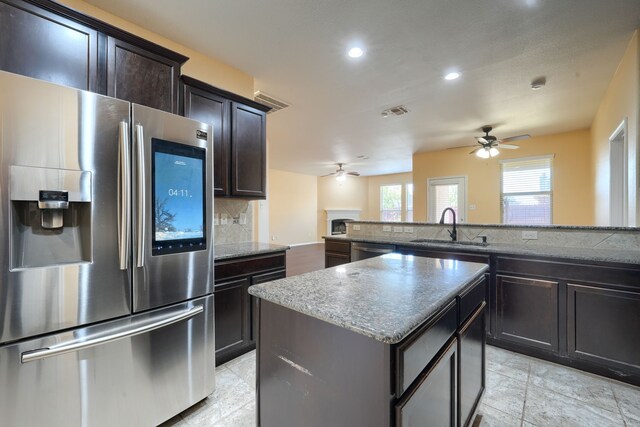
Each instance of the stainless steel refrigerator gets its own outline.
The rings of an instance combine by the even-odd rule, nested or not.
[[[212,393],[214,386],[213,253],[212,131],[208,125],[127,102],[0,71],[0,347],[0,426],[152,426],[164,421]]]

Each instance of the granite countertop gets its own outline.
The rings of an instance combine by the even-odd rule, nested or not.
[[[290,246],[279,245],[267,243],[255,242],[244,242],[240,243],[235,243],[215,245],[214,248],[214,260],[217,261],[233,258],[271,253],[280,252],[290,249]]]
[[[513,244],[490,243],[485,245],[479,244],[455,244],[447,241],[437,242],[414,242],[378,237],[342,237],[341,240],[347,240],[354,242],[393,244],[403,246],[427,249],[441,249],[493,254],[518,255],[542,257],[558,259],[602,262],[622,264],[640,264],[640,250],[605,249],[564,247],[529,244],[517,245]],[[326,236],[325,239],[332,239],[332,236]]]
[[[249,287],[249,293],[263,299],[389,344],[398,343],[425,321],[448,303],[475,279],[483,275],[489,267],[484,264],[416,257],[394,254],[386,255]]]

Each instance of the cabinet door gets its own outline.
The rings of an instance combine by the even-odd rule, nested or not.
[[[396,406],[396,427],[402,427],[434,426],[449,427],[457,426],[457,374],[456,358],[457,352],[457,341],[455,337],[443,351],[428,371],[422,375],[415,386],[410,389]]]
[[[117,39],[109,36],[108,40],[107,63],[107,95],[153,108],[177,114],[178,102],[178,79],[180,72],[180,64],[163,56],[153,53],[139,47]]]
[[[231,146],[232,150],[231,161],[231,195],[257,199],[266,199],[266,113],[257,109],[233,101],[232,106],[232,125]]]
[[[251,343],[255,343],[257,338],[258,330],[258,299],[250,295],[249,294],[251,306],[251,322],[250,339]],[[274,280],[281,279],[286,277],[286,270],[280,270],[278,271],[260,274],[253,276],[251,283],[253,285],[268,282]]]
[[[328,268],[348,263],[350,262],[350,254],[332,253],[325,253],[325,268]]]
[[[184,115],[189,118],[210,124],[212,125],[213,132],[214,154],[214,194],[218,196],[229,195],[230,132],[229,128],[230,118],[230,102],[226,99],[218,95],[188,85],[184,85]]]
[[[569,283],[567,287],[568,291],[567,302],[567,327],[568,351],[570,357],[591,361],[613,369],[640,374],[640,293],[615,290],[591,286]]]
[[[497,295],[497,338],[551,351],[558,352],[558,330],[559,326],[558,315],[558,282],[500,275],[497,275],[496,287]]]
[[[461,328],[458,337],[459,364],[458,375],[458,426],[469,426],[472,421],[472,417],[483,393],[485,388],[485,319],[484,312],[487,304],[483,302]]]
[[[80,24],[21,1],[0,2],[0,69],[11,72],[83,90],[96,91],[98,36],[97,32]]]
[[[216,363],[217,365],[225,362],[242,353],[243,348],[249,344],[249,303],[247,289],[250,283],[250,279],[247,277],[219,283],[215,285],[214,297],[215,305],[215,335]]]

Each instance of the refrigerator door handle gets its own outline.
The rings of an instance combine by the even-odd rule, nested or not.
[[[130,192],[131,182],[131,175],[129,133],[129,127],[126,121],[119,122],[119,147],[118,180],[118,199],[119,215],[118,219],[119,243],[119,253],[120,269],[125,271],[128,267],[129,253],[130,246],[129,243],[130,229],[131,225],[130,206],[131,196]]]
[[[117,327],[112,330],[115,332],[107,332],[94,338],[86,339],[72,340],[57,344],[53,347],[44,348],[26,351],[21,354],[21,363],[26,363],[51,357],[67,353],[74,352],[104,344],[125,338],[131,337],[142,334],[174,324],[191,318],[203,312],[204,308],[203,305],[198,305],[173,315],[154,322],[148,323],[148,321],[137,321],[133,320],[131,326],[122,331],[122,327]]]
[[[137,267],[144,267],[145,232],[146,225],[145,222],[145,205],[146,201],[145,186],[145,178],[144,143],[144,130],[141,124],[136,124],[136,144],[138,166],[137,171],[137,249]]]

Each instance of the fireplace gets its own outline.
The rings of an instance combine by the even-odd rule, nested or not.
[[[327,236],[336,235],[342,235],[346,234],[346,222],[353,220],[360,220],[360,210],[331,209],[326,209],[327,219]]]

